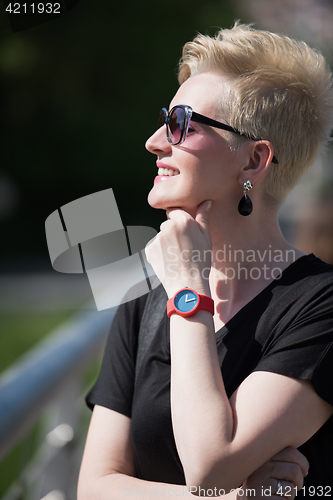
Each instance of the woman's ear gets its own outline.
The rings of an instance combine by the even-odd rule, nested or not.
[[[272,145],[269,141],[265,140],[261,140],[250,143],[249,157],[249,161],[247,165],[243,167],[242,177],[247,176],[251,181],[253,183],[259,179],[269,167],[274,155],[274,150]]]

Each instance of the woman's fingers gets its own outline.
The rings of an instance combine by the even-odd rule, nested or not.
[[[287,500],[294,500],[297,491],[303,487],[303,482],[304,478],[308,472],[309,464],[305,456],[295,448],[288,447],[277,454],[255,471],[246,481],[243,486],[243,489],[251,490],[255,491],[254,499],[263,498],[271,498],[275,500],[283,498]]]
[[[211,240],[209,230],[209,208],[211,204],[208,200],[198,206],[195,218],[180,208],[174,207],[167,210],[168,219],[160,225],[160,232],[146,247],[146,256],[156,275],[162,283],[169,297],[173,296],[175,292],[186,286],[195,289],[198,293],[209,294],[209,285],[208,281],[211,265]]]
[[[309,468],[309,463],[306,457],[297,449],[292,447],[288,447],[283,450],[271,458],[272,461],[283,462],[287,462],[297,464],[300,468],[304,477],[307,475]]]
[[[277,498],[281,499],[285,498],[287,500],[293,500],[296,496],[296,491],[295,485],[291,482],[283,480],[279,480],[276,485],[274,495]]]
[[[293,484],[298,490],[302,488],[304,476],[300,467],[298,464],[289,462],[282,462],[272,461],[271,464],[272,464],[271,473],[270,471],[271,476],[279,481],[286,481]]]

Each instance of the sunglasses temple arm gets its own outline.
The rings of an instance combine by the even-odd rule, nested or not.
[[[192,119],[193,121],[217,128],[232,132],[237,134],[241,136],[248,137],[246,138],[256,141],[260,139],[255,138],[255,137],[244,134],[243,134],[236,129],[228,125],[224,124],[194,112],[192,112]],[[273,163],[277,164],[279,163],[275,156],[273,156],[272,161]]]
[[[217,128],[218,128],[232,132],[239,134],[237,135],[242,135],[238,130],[230,126],[219,122],[210,118],[204,116],[194,112],[192,114],[192,120],[196,122],[200,123]]]

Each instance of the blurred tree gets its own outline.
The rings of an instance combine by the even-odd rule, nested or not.
[[[44,231],[44,221],[49,214],[62,205],[82,196],[111,187],[113,187],[124,225],[141,224],[158,228],[165,214],[149,207],[146,201],[156,170],[155,159],[143,149],[145,141],[154,130],[159,110],[162,106],[167,106],[177,88],[176,71],[182,45],[200,32],[213,34],[220,27],[228,27],[233,24],[234,16],[230,1],[208,0],[204,3],[194,0],[189,4],[173,0],[114,2],[103,0],[97,3],[81,0],[76,7],[58,19],[25,31],[12,33],[4,11],[0,20],[0,77],[1,103],[1,170],[15,187],[18,202],[9,215],[1,220],[2,244],[0,248],[0,270],[9,265],[10,257],[17,267],[17,259],[23,259],[31,265],[34,257],[48,268],[49,262]]]

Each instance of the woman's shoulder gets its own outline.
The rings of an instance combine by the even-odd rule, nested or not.
[[[288,285],[293,284],[305,289],[311,289],[318,285],[323,287],[333,286],[333,265],[326,263],[312,253],[301,257],[291,264],[281,275],[281,283]]]

